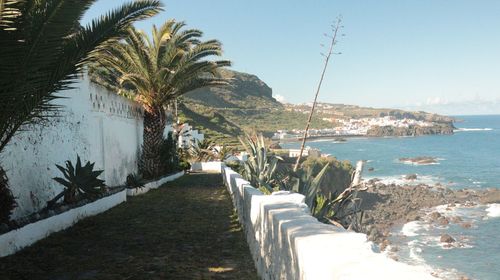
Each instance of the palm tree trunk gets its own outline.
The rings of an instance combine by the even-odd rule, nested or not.
[[[161,176],[162,174],[164,164],[161,161],[160,151],[163,140],[163,136],[166,123],[166,115],[163,108],[152,108],[149,110],[145,110],[144,117],[143,144],[142,159],[141,158],[142,164],[141,169],[144,178],[155,178]]]

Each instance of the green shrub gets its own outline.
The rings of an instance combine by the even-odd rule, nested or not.
[[[9,187],[8,180],[7,176],[5,171],[0,166],[0,223],[8,223],[13,210],[17,205],[14,197]]]
[[[191,168],[191,164],[187,161],[185,160],[181,160],[179,164],[179,169],[182,170],[189,170]]]
[[[335,195],[340,193],[346,189],[350,184],[352,175],[354,171],[353,167],[349,161],[340,161],[333,157],[324,158],[326,157],[316,158],[309,157],[302,163],[300,172],[305,173],[309,172],[314,175],[318,174],[327,164],[329,166],[324,175],[324,177],[319,187],[320,187],[321,193],[326,196]]]
[[[163,140],[163,142],[160,150],[160,154],[162,165],[163,173],[165,174],[170,173],[179,169],[179,158],[177,146],[177,142],[172,132],[169,132],[167,138]]]

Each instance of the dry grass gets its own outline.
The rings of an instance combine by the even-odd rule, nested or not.
[[[85,219],[69,229],[55,234],[12,256],[0,259],[0,279],[241,279],[257,279],[256,272],[242,231],[234,214],[230,199],[221,181],[220,174],[193,174],[185,176],[158,189],[141,196],[132,198],[127,202],[97,216]]]

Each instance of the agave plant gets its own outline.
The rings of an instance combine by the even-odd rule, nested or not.
[[[214,147],[214,144],[206,139],[203,140],[192,145],[191,146],[188,150],[189,158],[191,162],[196,162],[209,161],[214,159],[217,158],[217,151]]]
[[[222,161],[226,160],[229,157],[233,154],[234,150],[233,148],[229,147],[226,145],[225,145],[218,149],[216,149],[216,155],[217,159],[221,160]]]
[[[244,164],[244,177],[254,186],[255,186],[265,194],[269,194],[276,190],[281,189],[282,186],[281,181],[282,175],[278,168],[278,163],[283,160],[282,158],[268,153],[265,144],[263,135],[262,134],[252,137],[247,134],[245,139],[239,137],[239,139],[249,156],[248,160]]]
[[[64,197],[64,203],[75,203],[78,199],[79,196],[90,198],[95,198],[106,190],[104,180],[98,179],[98,177],[104,170],[94,170],[94,163],[87,162],[83,167],[79,155],[75,167],[71,161],[66,161],[66,168],[59,165],[55,165],[63,174],[65,178],[57,177],[53,178],[55,181],[63,185],[65,189],[47,204],[49,209],[62,197]]]
[[[10,220],[10,216],[13,210],[16,206],[15,198],[9,188],[8,179],[4,170],[0,166],[0,223],[6,223]]]
[[[347,185],[340,191],[332,191],[325,195],[321,190],[321,185],[325,184],[328,179],[328,174],[332,171],[328,162],[317,175],[313,175],[313,168],[299,169],[297,173],[290,174],[302,174],[290,180],[291,189],[296,192],[303,194],[305,197],[305,203],[309,206],[312,215],[322,222],[334,224],[340,226],[347,227],[352,225],[357,222],[357,219],[352,217],[359,212],[358,205],[356,197],[357,193],[355,189]]]
[[[126,182],[127,188],[143,188],[144,186],[144,182],[142,176],[141,176],[138,174],[134,173],[130,173],[126,178]]]

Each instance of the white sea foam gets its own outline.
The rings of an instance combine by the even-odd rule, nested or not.
[[[490,128],[460,128],[453,131],[456,132],[464,132],[481,131],[491,131],[494,129]]]
[[[331,139],[318,139],[307,141],[310,142],[331,142],[333,144],[341,143],[343,142],[336,141],[330,138]]]
[[[377,177],[376,176],[370,177],[366,177],[362,180],[367,181],[368,181],[372,179],[379,179],[379,182],[386,185],[394,184],[397,185],[418,185],[422,184],[426,185],[433,186],[439,183],[439,180],[435,177],[427,175],[418,175],[417,173],[417,179],[413,180],[406,179],[406,175],[391,176]]]
[[[401,163],[409,165],[421,166],[432,165],[438,165],[441,163],[437,162],[423,163],[415,162],[410,160],[407,160],[403,161],[398,161]]]
[[[409,256],[415,263],[420,264],[425,264],[425,259],[419,254],[422,253],[422,249],[420,246],[419,242],[417,240],[413,240],[409,242],[408,241],[409,252]]]
[[[487,215],[490,217],[500,217],[500,204],[490,204],[489,204],[487,209],[486,207]]]
[[[401,230],[401,233],[406,236],[411,237],[419,235],[418,231],[422,231],[420,230],[424,229],[422,223],[418,221],[413,221],[405,224],[403,226]]]

